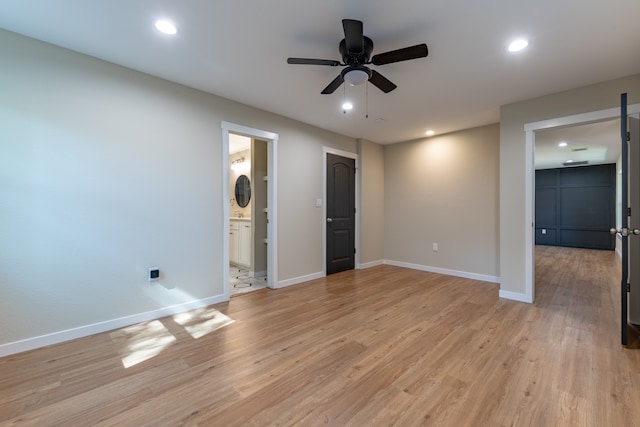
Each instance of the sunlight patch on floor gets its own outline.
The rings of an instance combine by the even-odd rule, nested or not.
[[[212,308],[199,308],[201,309],[192,310],[188,312],[178,314],[173,316],[174,321],[181,326],[195,339],[197,339],[234,322],[234,320]]]
[[[170,333],[168,329],[158,320],[142,323],[123,328],[110,334],[115,344],[122,349],[120,353],[124,353],[122,361],[125,369],[150,359],[157,355],[167,347],[176,341],[176,337]]]

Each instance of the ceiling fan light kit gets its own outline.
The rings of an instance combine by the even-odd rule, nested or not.
[[[352,66],[345,69],[341,72],[341,76],[343,80],[352,86],[357,86],[363,84],[371,78],[371,70],[366,67],[362,66]]]
[[[428,49],[426,44],[421,44],[391,51],[371,56],[374,45],[372,40],[368,37],[363,35],[363,23],[357,20],[342,19],[344,38],[340,41],[338,49],[342,57],[343,63],[335,60],[300,58],[288,58],[288,64],[313,65],[338,66],[347,67],[320,93],[325,94],[331,94],[345,82],[354,86],[361,85],[368,81],[385,93],[392,92],[397,86],[381,74],[367,65],[372,64],[377,66],[425,57],[428,55]]]

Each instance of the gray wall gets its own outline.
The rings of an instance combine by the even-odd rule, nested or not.
[[[498,219],[498,180],[499,126],[496,124],[410,142],[385,146],[385,224],[385,259],[452,274],[484,276],[486,280],[496,281],[499,274]],[[432,243],[438,243],[438,252],[433,251]]]
[[[222,296],[222,232],[222,138],[221,121],[279,133],[278,152],[279,282],[322,272],[322,211],[314,206],[315,199],[322,197],[323,145],[356,153],[356,140],[318,129],[301,123],[5,31],[0,31],[0,130],[0,215],[0,351],[3,344],[107,322],[194,301]],[[149,284],[146,280],[148,266],[159,266],[163,272],[161,283]]]
[[[385,192],[384,185],[384,152],[382,146],[366,140],[358,140],[359,165],[356,181],[360,186],[361,201],[360,212],[361,226],[359,250],[360,254],[359,260],[360,264],[366,267],[382,263],[384,258],[384,231],[385,213],[384,196]]]
[[[525,232],[532,224],[525,224],[525,193],[526,187],[525,164],[525,139],[524,124],[561,117],[619,107],[620,94],[627,91],[629,104],[640,102],[640,75],[636,75],[516,103],[502,106],[500,128],[500,261],[501,291],[525,295],[525,254],[526,250]]]

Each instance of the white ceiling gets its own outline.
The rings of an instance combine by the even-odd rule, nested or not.
[[[251,138],[245,136],[229,133],[229,154],[233,154],[238,152],[247,150],[251,149]]]
[[[439,134],[499,121],[499,106],[640,72],[640,0],[547,0],[525,1],[503,0],[437,0],[429,1],[407,0],[299,0],[188,0],[0,0],[0,27],[288,117],[355,138],[362,138],[385,144],[420,138],[428,128]],[[374,39],[374,54],[426,42],[430,52],[427,58],[374,67],[399,87],[386,95],[371,85],[368,91],[368,120],[365,116],[366,87],[346,87],[346,96],[354,101],[355,109],[344,115],[340,107],[344,95],[341,87],[333,95],[320,95],[321,90],[340,72],[338,67],[287,65],[287,56],[340,60],[337,46],[343,37],[341,18],[363,20],[365,34]],[[152,24],[159,17],[170,17],[178,26],[178,34],[172,38],[158,33]],[[519,35],[530,39],[530,48],[515,55],[505,52],[506,44]]]
[[[589,165],[616,163],[621,153],[620,119],[569,127],[544,130],[535,132],[535,169],[562,168],[564,162],[571,160],[575,162],[587,161]],[[561,148],[558,144],[565,141],[566,146]]]

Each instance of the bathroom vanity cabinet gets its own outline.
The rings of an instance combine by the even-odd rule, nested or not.
[[[229,242],[229,259],[231,263],[245,267],[250,268],[251,260],[252,239],[251,238],[251,223],[250,219],[241,218],[239,219],[230,219]]]

